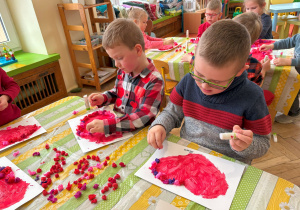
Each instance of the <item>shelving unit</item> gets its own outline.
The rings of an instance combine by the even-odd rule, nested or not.
[[[97,71],[102,69],[97,67],[94,52],[95,51],[98,58],[99,64],[100,67],[104,67],[105,66],[102,60],[102,56],[108,56],[106,52],[101,51],[102,43],[95,46],[92,46],[90,34],[91,34],[88,27],[88,22],[86,14],[86,10],[88,10],[90,22],[91,23],[92,33],[97,32],[96,23],[109,23],[114,20],[113,9],[112,5],[110,0],[104,0],[104,2],[102,3],[91,5],[85,5],[72,3],[68,4],[58,4],[58,7],[67,42],[73,66],[79,88],[85,85],[95,86],[98,91],[101,91],[101,84],[105,83],[116,76],[116,71],[112,72],[101,81],[100,80]],[[81,25],[68,25],[65,13],[65,11],[69,11],[71,10],[79,12],[81,21]],[[70,35],[70,31],[83,31],[86,41],[86,45],[79,45],[73,44]],[[94,14],[94,7],[101,5],[107,5],[107,18],[96,18]],[[89,57],[90,63],[84,63],[78,62],[75,55],[75,51],[87,51]],[[94,75],[94,79],[91,80],[85,79],[80,75],[79,67],[91,69]]]

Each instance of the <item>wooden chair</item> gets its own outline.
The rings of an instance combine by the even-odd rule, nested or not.
[[[297,19],[293,19],[287,20],[285,31],[286,38],[287,36],[288,38],[290,26],[291,24],[294,25],[293,32],[292,31],[292,36],[293,36],[298,33],[300,33],[300,21],[298,19],[297,17]]]
[[[279,34],[276,32],[272,31],[273,40],[274,39],[279,39]]]
[[[153,24],[151,19],[150,18],[147,22],[147,26],[145,30],[145,34],[146,32],[150,37],[151,35],[151,33]]]
[[[167,63],[163,61],[157,60],[153,60],[153,62],[155,66],[161,74],[163,78],[165,87],[164,86],[164,91],[165,95],[161,105],[160,108],[160,112],[166,105],[166,96],[170,96],[170,94],[173,89],[178,83],[178,81],[168,80],[166,80],[165,75],[168,74],[169,74],[169,67],[168,63]]]

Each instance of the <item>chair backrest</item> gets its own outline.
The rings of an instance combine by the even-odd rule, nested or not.
[[[168,63],[165,62],[160,60],[153,60],[153,62],[155,66],[162,75],[162,68],[164,72],[164,74],[168,74],[169,72],[169,67]]]
[[[292,3],[295,1],[293,0],[270,0],[270,4],[274,5],[275,4],[281,4]]]
[[[151,33],[153,24],[151,19],[150,18],[147,22],[147,26],[145,30],[146,33],[150,36],[151,36]]]
[[[276,32],[272,31],[273,40],[274,39],[279,39],[279,34]]]

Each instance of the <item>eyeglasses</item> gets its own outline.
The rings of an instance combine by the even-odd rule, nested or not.
[[[219,15],[221,13],[205,13],[206,18],[207,16],[212,17]]]
[[[194,65],[193,63],[192,68],[189,72],[192,77],[196,80],[195,81],[202,83],[207,83],[210,87],[221,90],[225,90],[230,84],[236,76],[238,74],[236,74],[231,78],[230,78],[228,82],[225,86],[223,85],[216,84],[207,80],[204,79],[194,74],[192,71],[194,69]]]

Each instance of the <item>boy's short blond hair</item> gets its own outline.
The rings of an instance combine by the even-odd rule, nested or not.
[[[232,20],[227,19],[218,21],[210,26],[202,35],[197,46],[196,53],[196,60],[198,55],[199,56],[206,60],[209,64],[215,67],[223,67],[229,63],[236,63],[237,71],[240,71],[245,64],[248,58],[250,51],[251,45],[250,40],[250,36],[246,28],[242,25]]]
[[[211,0],[207,5],[207,9],[212,10],[219,10],[217,11],[222,12],[222,4],[220,0]]]
[[[250,35],[251,39],[251,44],[253,44],[259,37],[261,33],[262,29],[261,17],[257,14],[253,12],[248,12],[239,15],[233,18],[233,20],[245,26],[247,29]]]
[[[128,14],[128,18],[134,20],[140,21],[142,17],[146,17],[144,16],[148,17],[148,15],[146,11],[144,9],[140,8],[131,7]]]
[[[131,20],[120,18],[119,18],[110,23],[105,31],[105,32],[103,36],[102,44],[105,49],[109,48],[113,48],[117,46],[122,44],[126,46],[132,50],[139,43],[142,47],[143,51],[145,51],[145,44],[143,35],[139,27]]]

